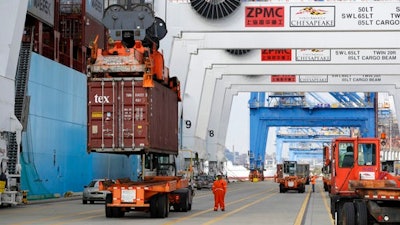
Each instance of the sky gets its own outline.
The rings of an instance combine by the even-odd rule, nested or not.
[[[234,96],[232,104],[227,133],[225,144],[227,148],[236,152],[247,154],[249,150],[250,142],[250,118],[249,114],[248,101],[250,97],[250,93],[240,93],[236,96]]]

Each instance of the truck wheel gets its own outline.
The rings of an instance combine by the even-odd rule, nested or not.
[[[108,194],[106,195],[105,208],[105,213],[107,218],[111,218],[113,217],[113,213],[112,208],[107,206],[107,203],[112,203],[112,194]]]
[[[124,216],[125,212],[121,210],[123,209],[119,207],[113,207],[112,209],[114,217],[115,217],[119,218]]]
[[[188,189],[188,200],[189,198],[188,208],[189,212],[192,208],[192,204],[194,195],[194,191],[192,189]]]
[[[150,215],[152,218],[156,218],[157,212],[157,206],[158,196],[156,195],[152,197],[150,201]]]
[[[188,211],[189,207],[189,200],[187,195],[182,196],[183,200],[182,198],[183,201],[181,203],[181,211],[186,212]]]
[[[340,218],[341,222],[342,225],[355,225],[355,211],[354,204],[351,202],[345,202],[343,206]]]
[[[165,218],[167,213],[166,214],[166,209],[167,199],[165,194],[161,195],[158,199],[159,199],[158,210],[158,218]]]
[[[356,224],[368,224],[368,213],[366,203],[362,201],[357,201],[356,203],[355,201],[356,215]]]
[[[192,204],[190,202],[188,205],[188,210],[189,212],[192,208]]]
[[[166,212],[166,200],[165,195],[156,195],[152,197],[150,203],[150,214],[152,218],[165,218]]]
[[[166,200],[165,208],[166,206],[165,213],[165,217],[168,217],[169,216],[170,206],[169,202],[168,195],[164,195]]]
[[[305,191],[305,185],[303,184],[299,186],[298,193],[304,193]]]
[[[107,218],[112,218],[113,216],[112,208],[110,207],[105,206],[105,213]]]
[[[284,193],[285,191],[282,183],[281,185],[280,183],[279,187],[279,191],[280,193]]]

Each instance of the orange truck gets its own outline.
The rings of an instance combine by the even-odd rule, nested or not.
[[[88,153],[103,154],[139,155],[141,159],[141,175],[136,182],[126,178],[115,179],[115,183],[101,185],[101,189],[111,192],[106,196],[105,211],[106,217],[122,217],[128,211],[142,211],[149,212],[151,217],[160,218],[167,217],[171,206],[176,211],[187,211],[191,209],[194,192],[188,178],[183,176],[177,176],[175,159],[178,154],[178,103],[180,99],[180,86],[178,78],[169,76],[169,69],[165,67],[163,55],[158,49],[159,40],[166,34],[166,26],[160,18],[155,18],[150,4],[138,3],[130,8],[114,4],[105,10],[103,22],[108,29],[109,38],[105,49],[99,48],[96,38],[91,45],[91,56],[88,61],[87,83],[88,89],[88,140],[87,149]]]
[[[275,180],[279,185],[279,189],[280,193],[284,193],[288,191],[289,190],[294,190],[299,192],[300,193],[304,193],[305,191],[305,187],[307,179],[307,177],[298,175],[297,162],[295,161],[284,161],[283,164],[277,164],[277,176]]]
[[[386,171],[382,171],[380,162],[381,144],[382,139],[376,138],[368,138],[344,137],[335,139],[331,142],[331,189],[330,193],[332,218],[340,225],[351,225],[400,224],[400,181],[395,177]]]
[[[126,178],[124,179],[117,179],[115,184],[101,186],[101,189],[111,191],[106,197],[105,210],[105,215],[110,218],[115,217],[123,217],[126,212],[133,211],[140,211],[149,212],[152,218],[167,218],[171,207],[176,211],[186,212],[191,210],[194,193],[189,186],[188,180],[177,176],[148,176],[142,181],[132,181]]]

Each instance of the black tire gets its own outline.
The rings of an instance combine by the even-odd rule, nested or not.
[[[159,197],[158,210],[158,218],[165,218],[166,214],[166,206],[167,202],[166,195],[164,194]]]
[[[301,185],[300,186],[298,190],[298,193],[304,193],[305,191],[305,185],[303,184]]]
[[[367,225],[368,223],[368,212],[367,207],[365,202],[361,201],[357,201],[356,203],[355,201],[356,217],[356,224],[363,225],[363,224]]]
[[[189,200],[187,194],[183,196],[182,195],[181,210],[183,212],[187,212],[189,209]]]
[[[188,210],[189,212],[192,208],[192,204],[190,202],[188,205]]]
[[[166,212],[166,195],[156,195],[151,198],[150,205],[150,216],[153,218],[165,218]]]
[[[82,200],[82,204],[87,204],[87,200]]]
[[[113,214],[112,208],[110,207],[105,206],[105,214],[107,218],[113,218],[114,217]]]
[[[158,196],[156,195],[152,197],[150,201],[150,215],[152,218],[156,218],[157,214],[157,206]]]
[[[189,211],[192,210],[192,204],[194,196],[195,195],[194,190],[193,190],[189,188],[188,191],[188,197],[189,201],[188,208]]]
[[[112,209],[114,217],[115,217],[119,218],[124,216],[125,212],[121,210],[123,209],[119,207],[113,207]]]
[[[112,203],[112,194],[108,194],[106,195],[105,208],[105,214],[107,218],[111,218],[114,217],[112,208],[107,206],[108,203]]]
[[[279,187],[279,191],[280,193],[284,193],[285,192],[284,189],[283,184],[280,184]]]
[[[90,204],[94,204],[94,201],[92,200],[91,199]]]
[[[343,208],[342,209],[340,221],[341,221],[341,225],[355,225],[355,208],[353,203],[351,202],[347,202],[343,204]]]
[[[164,195],[166,200],[165,209],[165,217],[168,217],[169,215],[170,208],[169,199],[167,194]]]

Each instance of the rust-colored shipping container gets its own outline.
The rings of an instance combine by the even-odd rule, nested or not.
[[[143,88],[141,78],[93,78],[88,81],[88,152],[103,152],[125,154],[137,154],[145,152],[154,152],[172,154],[178,154],[178,98],[176,93],[169,88],[157,82],[153,88]]]

